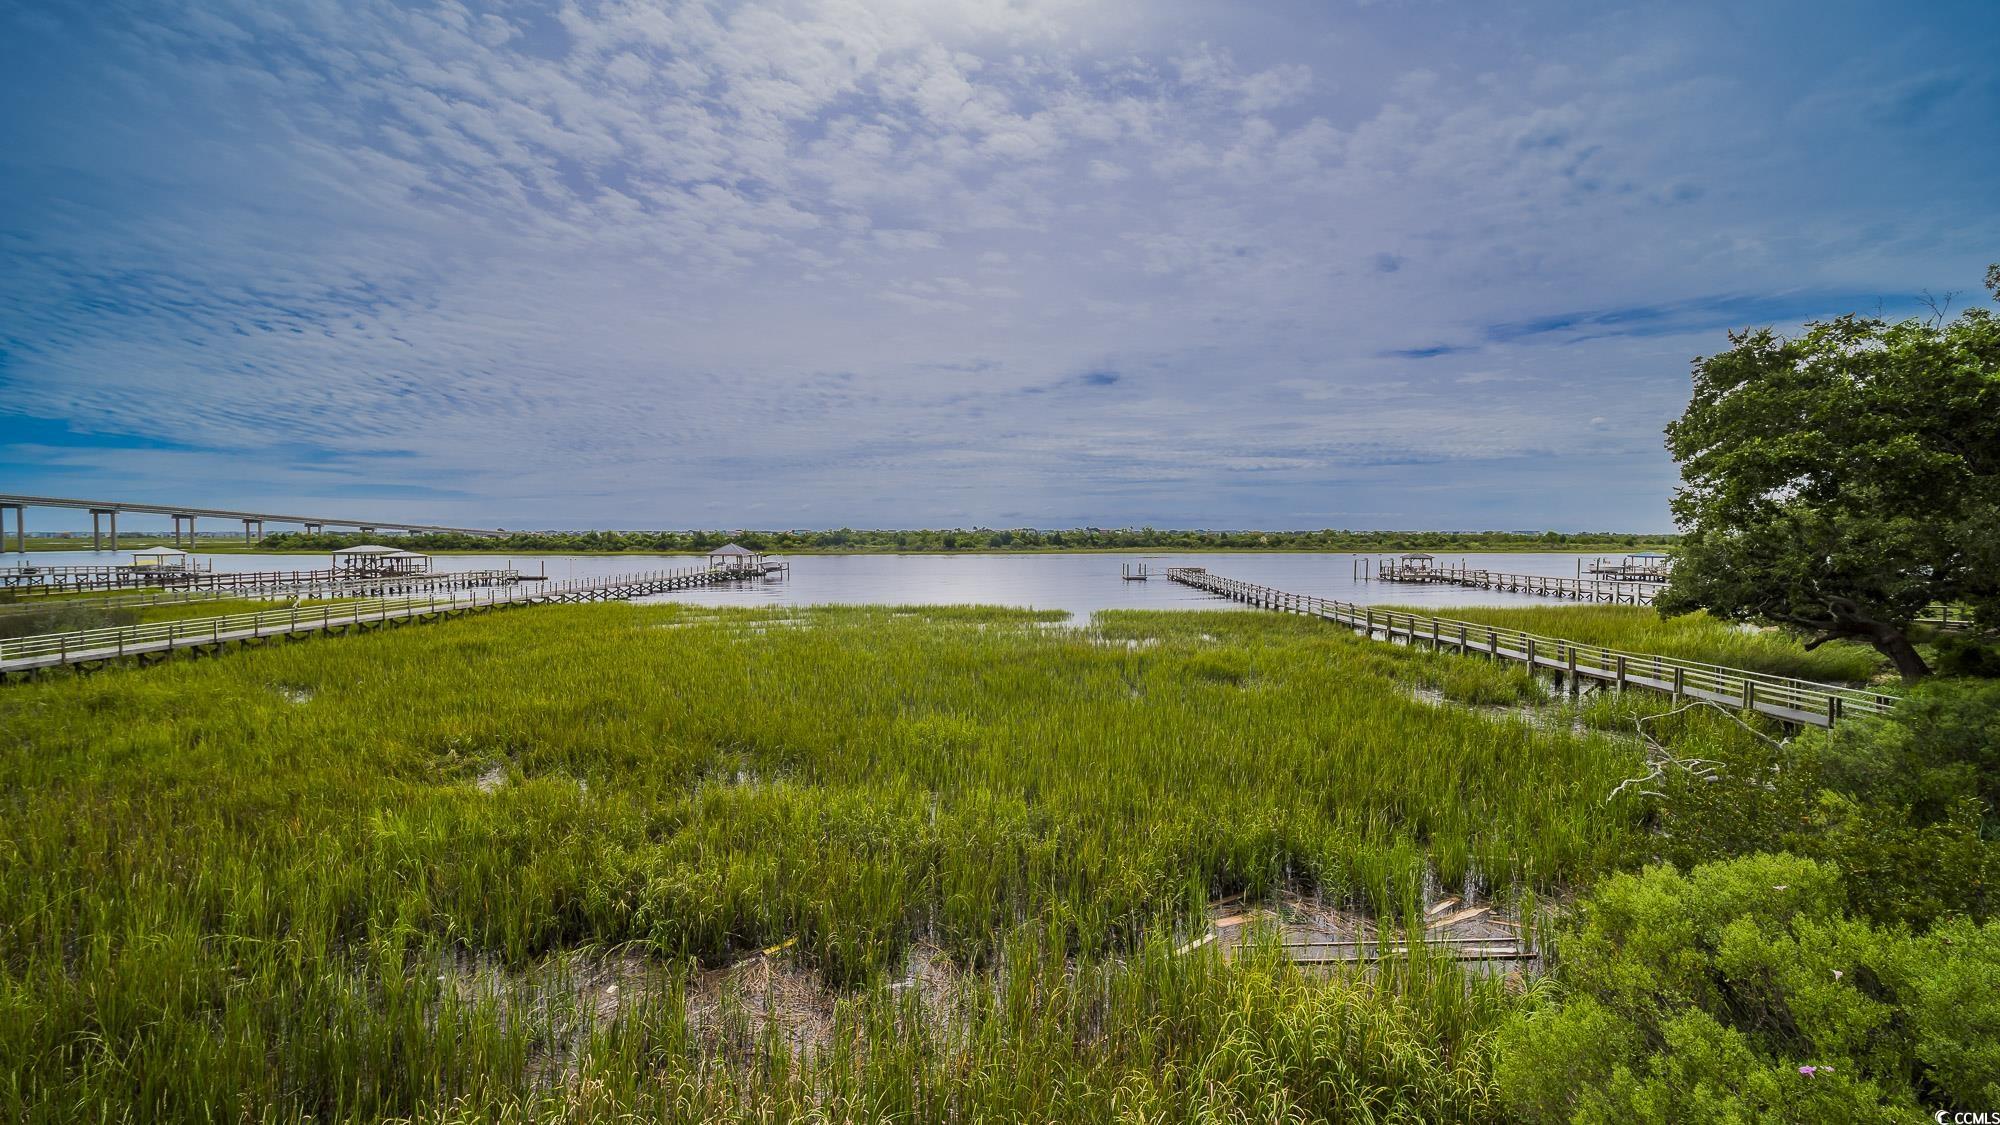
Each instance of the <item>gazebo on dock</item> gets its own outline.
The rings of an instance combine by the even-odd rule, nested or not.
[[[162,571],[183,571],[191,568],[192,558],[187,551],[165,546],[133,551],[128,567]]]
[[[719,568],[732,570],[761,571],[763,564],[763,554],[732,542],[710,552],[708,558],[708,562],[711,569]]]
[[[1434,559],[1434,555],[1419,552],[1400,554],[1399,561],[1401,566],[1405,569],[1429,569]]]
[[[1625,556],[1623,566],[1630,576],[1664,580],[1671,571],[1673,562],[1672,555],[1656,552],[1643,552]]]
[[[431,562],[430,556],[382,545],[361,545],[333,551],[333,568],[341,577],[363,577],[404,576],[427,573]]]

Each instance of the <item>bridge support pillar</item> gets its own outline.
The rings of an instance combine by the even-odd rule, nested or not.
[[[117,513],[115,509],[95,509],[90,510],[93,523],[92,535],[93,543],[93,551],[101,551],[105,549],[102,539],[102,530],[101,517],[109,516],[110,538],[109,549],[115,552],[118,548]]]
[[[5,523],[5,514],[11,507],[15,518],[15,529],[18,549],[23,555],[27,552],[24,517],[25,505],[21,504],[0,505],[0,553],[4,553],[6,544]]]

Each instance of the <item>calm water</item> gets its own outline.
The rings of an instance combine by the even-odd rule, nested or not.
[[[1372,563],[1375,557],[1325,553],[1148,554],[791,555],[792,573],[786,581],[757,580],[648,598],[716,606],[771,606],[793,604],[988,604],[1063,610],[1081,616],[1106,608],[1242,608],[1233,603],[1166,581],[1163,573],[1168,566],[1203,566],[1216,573],[1294,592],[1369,604],[1446,605],[1550,604],[1548,599],[1451,587],[1425,587],[1353,580],[1356,558]],[[687,556],[446,556],[434,559],[437,570],[467,570],[512,565],[528,573],[545,573],[553,580],[697,566],[705,559]],[[1475,568],[1553,576],[1575,576],[1579,558],[1587,566],[1595,554],[1455,554],[1439,557],[1439,564],[1465,562]],[[311,569],[330,565],[324,557],[303,555],[218,554],[199,556],[220,571]],[[34,552],[29,557],[37,565],[72,565],[126,561],[128,553]],[[1121,581],[1121,566],[1144,562],[1155,576],[1147,582]],[[0,555],[0,566],[14,566],[22,555]]]

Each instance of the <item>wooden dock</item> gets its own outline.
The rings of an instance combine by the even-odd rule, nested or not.
[[[1660,583],[1649,580],[1605,578],[1559,577],[1501,572],[1464,567],[1413,565],[1391,560],[1377,562],[1372,577],[1363,571],[1362,576],[1385,582],[1453,586],[1599,603],[1638,605],[1651,604]]]
[[[236,593],[254,589],[319,588],[366,580],[381,584],[409,583],[428,576],[430,572],[374,573],[352,569],[304,569],[260,571],[226,571],[173,567],[142,567],[125,565],[23,566],[0,570],[0,593],[11,592],[16,599],[68,594],[144,590],[182,590]],[[464,583],[512,575],[512,582],[521,580],[517,571],[476,571],[438,572],[443,580]]]
[[[188,603],[215,600],[256,600],[384,597],[476,589],[544,581],[543,577],[509,569],[347,577],[296,582],[270,579],[233,584],[190,586],[154,586],[131,590],[118,588],[82,593],[36,587],[0,589],[0,610],[33,605],[63,604],[102,608]],[[316,571],[279,573],[322,574]]]
[[[267,611],[33,636],[0,640],[0,680],[66,667],[95,667],[122,660],[152,661],[183,651],[216,651],[232,645],[260,644],[274,638],[369,629],[518,606],[621,600],[760,577],[741,568],[705,567],[541,584],[500,587],[288,607]]]
[[[1588,573],[1607,578],[1663,584],[1671,580],[1671,563],[1661,556],[1628,556],[1622,560],[1596,559],[1589,566],[1582,569]]]
[[[1783,677],[1650,654],[1633,653],[1477,623],[1390,610],[1286,592],[1209,573],[1204,568],[1184,567],[1167,569],[1169,580],[1256,607],[1317,616],[1347,626],[1370,638],[1519,662],[1578,686],[1590,682],[1619,689],[1640,688],[1667,693],[1678,699],[1703,700],[1797,724],[1829,727],[1846,715],[1887,713],[1898,699],[1875,691]]]

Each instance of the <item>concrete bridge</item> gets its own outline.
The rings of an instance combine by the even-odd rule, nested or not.
[[[92,515],[93,550],[104,550],[102,520],[109,516],[109,549],[117,550],[119,513],[169,515],[174,521],[174,543],[180,545],[184,520],[188,545],[192,547],[198,517],[241,521],[247,543],[261,539],[265,522],[301,525],[310,534],[329,528],[351,529],[366,533],[382,530],[413,532],[447,532],[490,537],[506,535],[504,529],[471,528],[382,520],[365,520],[136,502],[0,494],[0,553],[6,549],[6,516],[11,509],[18,549],[26,553],[25,509],[36,508],[87,511]]]

